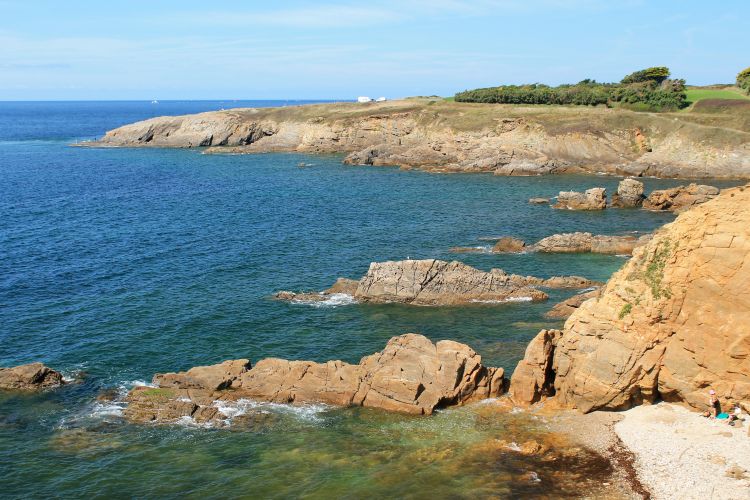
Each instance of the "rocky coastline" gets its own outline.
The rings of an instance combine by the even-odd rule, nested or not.
[[[425,99],[410,99],[369,104],[343,103],[278,108],[236,109],[172,117],[158,117],[111,130],[98,140],[78,145],[102,147],[152,147],[205,148],[206,153],[230,153],[235,154],[273,152],[346,153],[344,163],[355,165],[395,166],[438,172],[474,173],[483,172],[506,176],[578,173],[600,173],[629,176],[653,176],[665,178],[707,178],[750,179],[750,137],[746,131],[705,125],[689,114],[652,114],[610,109],[467,104]]]

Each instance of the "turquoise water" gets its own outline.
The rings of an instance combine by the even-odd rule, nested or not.
[[[417,419],[354,409],[268,407],[263,418],[242,431],[128,426],[121,421],[114,406],[95,402],[99,392],[149,380],[154,372],[180,370],[233,358],[341,359],[352,362],[383,347],[390,336],[417,331],[435,340],[449,338],[470,344],[490,364],[511,370],[538,329],[561,324],[542,317],[553,303],[575,292],[552,291],[550,303],[441,308],[359,305],[316,307],[268,300],[276,290],[318,290],[331,285],[338,276],[360,277],[371,261],[410,258],[458,259],[477,267],[540,276],[575,274],[604,280],[625,261],[617,256],[449,254],[450,246],[487,244],[478,238],[506,234],[532,241],[556,232],[582,230],[606,234],[653,230],[674,217],[637,210],[609,210],[598,213],[559,211],[527,204],[527,198],[595,186],[616,187],[618,178],[584,176],[508,178],[485,175],[439,175],[388,168],[343,166],[340,157],[292,154],[206,155],[194,150],[71,148],[68,143],[101,135],[106,129],[149,116],[186,113],[239,105],[273,105],[279,103],[177,102],[169,103],[102,102],[96,103],[0,103],[0,367],[39,360],[80,380],[57,391],[33,396],[0,394],[0,468],[4,496],[304,496],[485,495],[494,491],[517,492],[510,458],[478,460],[469,451],[491,437],[521,432],[509,419],[485,419],[476,408],[445,411],[434,418]],[[550,476],[534,487],[562,493],[565,485]],[[647,191],[679,183],[647,179]],[[459,480],[448,472],[459,465],[466,467]]]

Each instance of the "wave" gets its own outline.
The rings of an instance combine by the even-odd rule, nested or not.
[[[341,293],[334,293],[327,296],[326,300],[317,300],[295,299],[291,300],[291,303],[297,304],[308,305],[318,308],[323,307],[335,307],[347,305],[356,304],[357,302],[352,295]]]
[[[298,405],[264,402],[247,399],[241,399],[234,401],[225,401],[223,400],[215,401],[214,405],[222,415],[226,416],[225,421],[231,425],[231,419],[245,414],[249,411],[260,413],[273,413],[292,416],[300,420],[308,422],[318,423],[322,421],[322,414],[332,408],[328,405],[313,403]]]
[[[532,302],[534,298],[527,296],[520,297],[510,297],[505,299],[499,300],[483,300],[477,299],[470,301],[473,303],[494,304],[511,303],[519,303]]]

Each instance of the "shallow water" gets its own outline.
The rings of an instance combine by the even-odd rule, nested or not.
[[[124,425],[115,411],[94,402],[99,391],[149,380],[154,372],[179,370],[232,358],[341,359],[352,362],[381,348],[392,335],[419,331],[434,340],[449,338],[470,344],[490,364],[511,370],[538,329],[562,324],[542,317],[555,302],[575,292],[553,291],[549,302],[437,308],[337,303],[326,305],[291,304],[268,300],[275,290],[319,290],[332,284],[338,276],[360,277],[371,261],[410,258],[458,259],[476,267],[544,277],[573,273],[605,281],[625,260],[617,256],[450,254],[449,247],[486,245],[482,237],[508,234],[533,241],[552,233],[579,230],[605,234],[653,230],[674,217],[637,210],[608,210],[598,213],[559,211],[526,203],[529,197],[555,195],[559,190],[604,186],[612,193],[619,179],[594,176],[507,178],[488,175],[438,175],[390,168],[343,166],[340,157],[291,154],[206,155],[194,150],[71,148],[68,143],[97,136],[110,128],[148,116],[194,112],[249,103],[0,103],[0,367],[39,360],[83,381],[55,392],[32,396],[0,395],[0,470],[6,496],[178,496],[401,496],[518,494],[531,483],[521,478],[530,464],[515,465],[505,452],[472,453],[498,436],[512,440],[536,432],[526,419],[496,414],[483,418],[483,406],[446,411],[433,418],[418,419],[358,409],[272,409],[243,431],[181,427],[158,428]],[[531,493],[564,492],[564,478],[548,475]],[[680,182],[646,179],[647,190],[672,186]]]

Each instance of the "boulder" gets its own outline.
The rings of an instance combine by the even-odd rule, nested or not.
[[[618,183],[617,191],[612,198],[612,206],[622,208],[634,208],[639,207],[643,204],[644,196],[644,187],[643,183],[632,178],[626,178]]]
[[[587,300],[598,296],[601,289],[597,288],[597,289],[577,294],[565,300],[554,305],[544,316],[551,319],[566,319]]]
[[[553,207],[559,209],[582,210],[600,210],[605,209],[607,205],[606,192],[606,188],[590,188],[583,193],[572,191],[561,191],[558,196],[556,202]]]
[[[132,421],[167,423],[188,417],[198,422],[216,422],[226,417],[218,410],[220,402],[245,398],[261,401],[296,404],[321,403],[339,406],[362,406],[412,414],[429,415],[436,409],[500,395],[506,389],[503,369],[483,366],[480,356],[466,345],[448,340],[433,343],[421,334],[406,334],[391,339],[383,351],[363,358],[358,365],[337,361],[321,363],[309,361],[290,361],[272,358],[261,360],[250,369],[247,360],[228,361],[214,366],[194,368],[186,372],[154,376],[156,388],[140,387],[133,389],[127,397],[128,406],[123,414]],[[212,376],[203,379],[195,375],[197,369]]]
[[[0,390],[20,390],[25,391],[38,390],[55,387],[59,386],[63,384],[63,376],[58,372],[38,362],[7,368],[0,368]]]
[[[503,253],[512,252],[514,253],[523,251],[526,245],[524,241],[516,238],[506,236],[499,239],[495,244],[492,249],[493,252],[498,253]]]
[[[356,291],[358,285],[358,281],[346,278],[340,277],[331,287],[322,293],[330,295],[335,294],[342,294],[353,295]]]
[[[687,208],[704,203],[716,197],[720,192],[718,188],[711,186],[692,183],[687,186],[680,186],[669,189],[653,191],[643,203],[643,208],[656,211],[666,210],[679,212]]]
[[[528,344],[524,357],[518,364],[513,373],[509,390],[509,395],[515,404],[526,405],[535,403],[546,397],[554,395],[554,383],[555,379],[552,367],[554,349],[563,334],[560,330],[543,330]]]
[[[665,226],[645,245],[636,249],[632,257],[609,281],[599,297],[584,302],[567,320],[561,337],[554,346],[552,371],[555,375],[555,397],[560,404],[587,412],[599,409],[618,410],[659,399],[687,404],[702,411],[706,409],[707,391],[714,388],[723,406],[750,400],[750,297],[746,292],[750,276],[750,186],[725,190],[714,199],[680,214],[674,222]],[[520,374],[515,386],[523,383]]]

